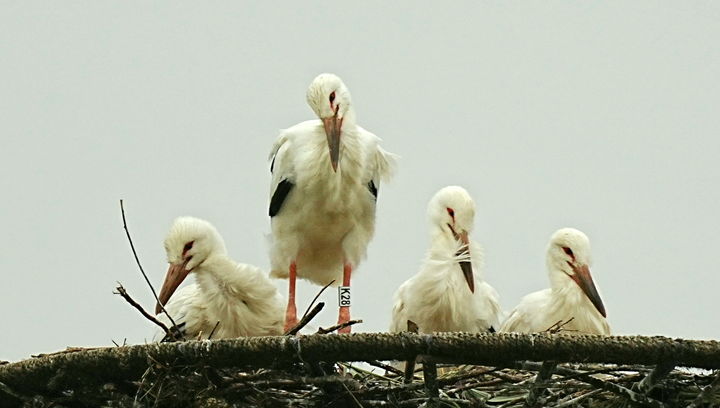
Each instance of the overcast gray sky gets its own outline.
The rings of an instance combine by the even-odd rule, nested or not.
[[[353,317],[366,320],[355,331],[387,330],[393,291],[416,271],[428,244],[425,210],[431,194],[447,184],[466,186],[478,205],[474,238],[486,248],[485,279],[499,291],[503,307],[509,311],[528,292],[548,287],[543,252],[552,231],[571,225],[589,234],[594,252],[594,273],[615,333],[720,339],[718,254],[720,225],[717,157],[720,152],[720,4],[710,1],[513,2],[362,2],[209,2],[162,1],[60,2],[7,0],[0,3],[0,323],[0,359],[13,360],[70,346],[112,345],[111,339],[138,343],[151,336],[155,328],[112,292],[118,280],[150,310],[154,302],[136,267],[122,229],[118,200],[123,197],[139,257],[157,286],[167,269],[162,241],[173,219],[181,214],[202,217],[217,225],[234,259],[268,268],[268,152],[280,129],[314,117],[305,100],[305,88],[317,73],[332,72],[342,77],[352,93],[359,123],[384,139],[383,147],[402,156],[395,181],[380,187],[376,233],[366,260],[354,276]],[[330,325],[336,320],[336,293],[325,295],[328,305],[315,324]],[[317,289],[305,283],[297,288],[302,311]],[[285,295],[287,282],[276,282]]]

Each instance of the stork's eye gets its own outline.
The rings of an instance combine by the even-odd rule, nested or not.
[[[574,258],[574,256],[573,252],[570,248],[566,247],[562,247],[563,251],[569,256]]]
[[[188,252],[188,251],[192,249],[194,242],[195,241],[191,241],[191,242],[186,243],[183,249],[183,255]]]
[[[453,209],[451,208],[446,208],[447,211],[450,216],[454,218],[455,213]]]
[[[336,97],[336,94],[334,90],[329,96],[329,102],[332,104],[334,101]]]

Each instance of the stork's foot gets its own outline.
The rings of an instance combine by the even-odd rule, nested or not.
[[[338,320],[338,324],[342,324],[348,322],[350,319],[350,312],[349,307],[340,307]],[[338,330],[339,335],[340,334],[350,334],[351,332],[351,326],[347,326]]]

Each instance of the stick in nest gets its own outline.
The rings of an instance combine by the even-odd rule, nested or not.
[[[330,286],[336,281],[332,280],[321,289],[316,295],[308,306],[308,307],[303,315],[303,318],[309,313],[314,304],[322,293]]]
[[[144,270],[141,264],[128,229],[124,210],[123,199],[120,200],[120,205],[123,224],[124,229],[136,262],[145,280],[150,288],[157,303],[172,323],[174,329],[177,325],[170,315],[165,309],[164,306],[160,302],[156,292]]]
[[[210,340],[216,331],[219,325],[220,325],[220,321],[217,321],[216,324],[210,333],[208,337],[208,340]]]
[[[404,383],[411,383],[414,377],[415,368],[415,364],[416,358],[411,359],[406,361],[404,373]],[[417,334],[419,332],[419,328],[417,324],[411,320],[407,320],[407,332],[413,333]]]
[[[324,306],[324,302],[320,302],[308,313],[293,327],[286,332],[285,335],[295,335],[304,327],[322,310]]]
[[[161,322],[154,316],[145,311],[142,306],[132,299],[123,286],[118,281],[117,292],[112,292],[117,294],[124,298],[127,302],[135,308],[147,319],[159,326],[166,334],[168,336],[175,339],[175,335],[171,331],[165,324]]]
[[[562,331],[577,331],[575,330],[564,329],[564,327],[574,320],[574,317],[570,317],[567,321],[563,321],[561,320],[557,322],[551,326],[547,329],[544,331],[546,332],[554,334],[558,333]]]
[[[360,319],[356,320],[350,320],[346,322],[338,324],[337,324],[326,329],[320,327],[316,333],[317,334],[326,334],[331,333],[337,330],[341,329],[345,327],[351,326],[358,323],[362,323],[364,321]]]

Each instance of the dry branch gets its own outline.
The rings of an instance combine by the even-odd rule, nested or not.
[[[173,331],[177,329],[177,325],[170,314],[165,310],[164,305],[160,302],[157,294],[153,286],[143,268],[140,262],[139,257],[133,243],[127,224],[124,207],[123,201],[124,200],[120,199],[120,204],[123,226],[135,260],[137,265],[150,289],[157,303],[160,307],[162,311],[169,319],[173,326]]]
[[[308,314],[315,303],[325,290],[335,282],[335,280],[331,280],[330,282],[326,284],[323,288],[321,288],[312,300],[303,314],[303,318],[308,315]]]
[[[669,373],[672,371],[675,366],[672,362],[665,363],[659,364],[648,374],[638,383],[632,389],[644,393],[648,392],[660,381]]]
[[[301,320],[294,326],[284,333],[287,336],[296,335],[304,327],[322,310],[324,306],[324,302],[319,302],[310,312],[303,316]]]
[[[317,330],[316,334],[328,334],[345,327],[351,326],[355,324],[358,324],[363,322],[363,320],[359,319],[355,320],[350,320],[346,322],[334,325],[326,329],[321,327]]]
[[[166,325],[150,314],[128,294],[124,287],[118,281],[118,285],[116,288],[117,292],[113,292],[119,295],[142,314],[144,317],[160,327],[166,334],[168,337],[175,338],[174,334],[171,331]]]

